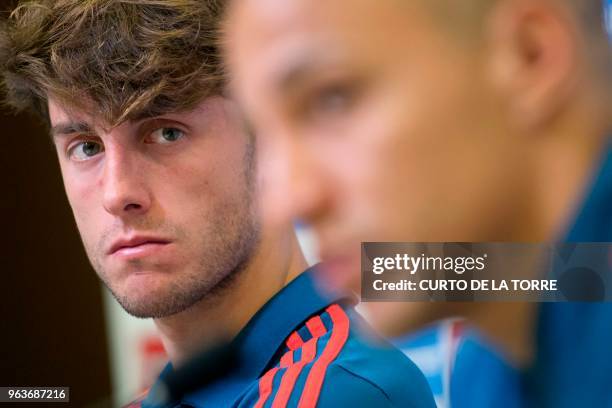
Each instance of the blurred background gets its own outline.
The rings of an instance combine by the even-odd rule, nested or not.
[[[64,192],[55,154],[46,130],[31,117],[24,115],[15,116],[0,107],[0,173],[2,189],[0,204],[2,223],[1,245],[2,283],[0,335],[0,385],[5,386],[71,386],[71,406],[111,406],[111,358],[108,323],[101,286],[84,253]],[[0,6],[4,17],[15,2],[2,0]]]
[[[141,390],[149,385],[165,362],[165,353],[151,321],[132,318],[126,314],[103,287],[85,256],[63,188],[55,152],[45,128],[29,115],[15,115],[0,107],[0,173],[2,189],[0,207],[2,216],[1,255],[3,274],[0,332],[0,386],[70,386],[71,406],[94,407],[117,406],[128,401]],[[300,238],[311,263],[316,261],[314,238],[302,227],[298,227]],[[16,2],[12,0],[0,0],[0,9],[4,17]],[[608,23],[612,37],[612,0],[608,0]]]

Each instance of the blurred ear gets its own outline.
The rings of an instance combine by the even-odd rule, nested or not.
[[[523,130],[531,130],[544,126],[558,114],[570,97],[576,65],[576,28],[566,10],[555,0],[500,0],[491,12],[486,29],[487,56],[488,60],[487,70],[494,87],[505,97],[511,120]]]

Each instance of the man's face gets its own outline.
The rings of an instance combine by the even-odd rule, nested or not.
[[[106,128],[89,115],[65,108],[52,98],[49,102],[49,113],[67,195],[88,255],[97,273],[128,312],[140,317],[163,317],[182,311],[208,295],[212,295],[220,283],[246,264],[258,241],[258,223],[252,203],[252,146],[249,138],[241,131],[229,101],[218,96],[203,100],[192,112],[174,113],[134,122],[126,122],[112,129]]]
[[[311,224],[319,236],[323,260],[328,260],[328,268],[338,272],[359,271],[359,241],[461,241],[511,239],[519,235],[517,219],[522,210],[515,198],[528,196],[520,181],[528,174],[528,165],[519,166],[524,158],[502,123],[503,107],[487,77],[489,72],[477,44],[464,44],[442,29],[420,2],[344,0],[330,2],[249,0],[235,2],[227,20],[227,54],[234,90],[260,139],[262,177],[269,180],[263,192],[268,196],[262,209],[275,218],[297,217]]]

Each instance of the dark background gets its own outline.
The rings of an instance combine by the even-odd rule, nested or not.
[[[101,286],[84,253],[64,191],[55,152],[45,127],[32,116],[23,114],[16,116],[0,106],[0,216],[2,220],[0,238],[2,277],[0,309],[0,386],[70,386],[71,406],[86,407],[111,406],[111,391],[106,331],[103,313]],[[0,0],[0,10],[4,19],[16,1],[9,0]]]

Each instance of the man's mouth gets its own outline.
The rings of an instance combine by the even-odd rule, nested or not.
[[[108,252],[109,255],[125,257],[135,257],[151,255],[155,253],[171,243],[171,241],[167,239],[159,237],[139,235],[134,235],[134,236],[118,239],[112,244]]]

